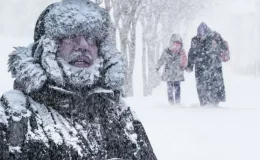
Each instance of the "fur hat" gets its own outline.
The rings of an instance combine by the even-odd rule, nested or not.
[[[34,36],[34,41],[37,42],[45,34],[48,38],[57,39],[65,37],[72,35],[79,35],[79,34],[91,36],[101,42],[107,35],[110,25],[110,21],[109,14],[105,10],[94,3],[88,0],[63,0],[63,1],[49,5],[41,14],[38,19],[36,24]]]

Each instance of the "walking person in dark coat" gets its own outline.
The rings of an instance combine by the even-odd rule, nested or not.
[[[195,74],[197,86],[197,90],[201,106],[209,105],[218,106],[219,102],[224,102],[226,99],[225,87],[224,82],[222,70],[222,62],[226,62],[230,59],[228,46],[226,41],[222,38],[220,34],[216,32],[211,30],[205,23],[201,23],[198,28],[197,32],[197,36],[193,37],[191,43],[191,47],[188,54],[188,65],[185,71],[192,72],[195,65]]]
[[[157,72],[164,64],[165,66],[164,71],[162,75],[162,80],[167,82],[168,100],[170,104],[180,104],[181,100],[181,87],[180,85],[181,81],[184,81],[184,68],[186,67],[187,63],[187,59],[186,54],[183,48],[183,44],[182,39],[178,34],[173,34],[170,41],[169,45],[170,46],[165,49],[164,50],[159,60],[158,59],[157,68],[156,66]]]
[[[111,26],[109,15],[104,9],[87,0],[64,0],[48,7],[41,14],[36,24],[34,38],[34,43],[26,47],[19,47],[9,55],[9,70],[14,78],[14,89],[3,94],[0,101],[0,160],[107,160],[111,159],[130,160],[157,160],[143,126],[134,113],[125,103],[118,92],[123,85],[124,67],[121,54],[117,51],[109,31]]]

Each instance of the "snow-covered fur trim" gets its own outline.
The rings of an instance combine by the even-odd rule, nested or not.
[[[46,36],[43,36],[40,41],[38,45],[38,48],[42,48],[42,53],[40,58],[41,62],[40,62],[43,68],[46,72],[49,78],[54,81],[54,82],[60,86],[64,86],[65,84],[65,82],[62,68],[60,68],[58,63],[57,60],[56,51],[57,53],[58,46],[54,40],[47,38],[44,37]],[[36,53],[39,53],[41,52],[37,50],[36,49]],[[38,54],[34,54],[36,55]]]
[[[32,45],[26,48],[22,47],[16,48],[16,50],[9,55],[9,70],[15,80],[20,86],[23,91],[28,94],[29,93],[40,90],[44,85],[48,79],[54,81],[56,85],[60,87],[64,87],[69,83],[66,77],[64,69],[66,69],[66,67],[60,65],[58,59],[56,52],[57,50],[58,44],[53,40],[44,36],[43,36],[39,42],[36,50],[34,56],[32,56]],[[90,86],[95,84],[98,80],[102,80],[102,84],[105,86],[98,86],[113,90],[121,88],[123,84],[124,72],[124,65],[122,55],[118,52],[109,36],[104,39],[99,48],[99,58],[97,64],[93,64],[92,69],[96,72],[85,76],[89,76],[89,81],[80,82],[85,84],[77,85],[82,87],[83,85]],[[66,64],[67,68],[69,68],[69,64]],[[100,70],[102,72],[95,73]],[[101,68],[98,71],[97,68]]]
[[[46,16],[44,20],[45,20],[44,26],[45,30],[45,35],[52,38],[57,39],[65,37],[72,35],[86,35],[95,37],[99,41],[100,41],[107,36],[110,24],[110,20],[109,15],[104,9],[98,6],[94,3],[90,1],[86,0],[63,0],[62,2],[55,4]]]
[[[116,89],[118,90],[122,88],[124,81],[124,77],[126,69],[125,63],[123,59],[122,55],[116,48],[116,43],[114,42],[112,37],[110,33],[102,42],[100,45],[100,48],[99,53],[102,58],[103,56],[104,62],[104,68],[106,71],[104,79],[104,82],[109,89]]]
[[[31,52],[32,48],[32,45],[29,45],[29,47],[19,47],[15,48],[16,50],[12,52],[9,56],[8,64],[9,66],[9,70],[12,74],[12,77],[15,78],[16,82],[22,85],[23,90],[25,93],[29,93],[35,91],[36,91],[43,87],[43,86],[47,80],[47,77],[45,72],[40,64],[35,62],[35,60],[32,56]]]

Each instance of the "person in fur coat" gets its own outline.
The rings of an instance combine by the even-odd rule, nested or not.
[[[131,109],[125,103],[122,99],[120,91],[123,85],[124,65],[121,54],[117,50],[109,30],[111,24],[109,14],[102,8],[87,0],[63,0],[63,1],[52,4],[43,11],[36,24],[34,38],[34,42],[27,47],[18,47],[9,56],[9,69],[14,79],[14,89],[7,92],[2,95],[0,103],[0,160],[7,160],[107,160],[111,159],[130,160],[157,160],[142,124]]]

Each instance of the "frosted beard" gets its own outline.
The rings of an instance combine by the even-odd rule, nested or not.
[[[103,66],[103,61],[101,58],[97,58],[90,67],[86,68],[81,68],[73,66],[64,61],[62,58],[57,58],[58,62],[62,66],[64,74],[65,74],[66,80],[67,85],[71,86],[74,88],[90,87],[97,83],[100,77],[100,71]]]
[[[103,58],[99,57],[94,61],[91,63],[93,63],[90,67],[86,68],[81,68],[73,66],[57,56],[57,50],[58,46],[56,42],[54,40],[47,38],[43,39],[42,38],[43,52],[41,56],[41,63],[43,67],[48,74],[48,78],[52,80],[58,85],[64,87],[66,86],[73,89],[80,90],[81,88],[90,87],[96,84],[100,78],[101,76],[100,71],[102,70],[103,66]],[[72,58],[80,53],[79,52],[75,52],[71,58]]]

